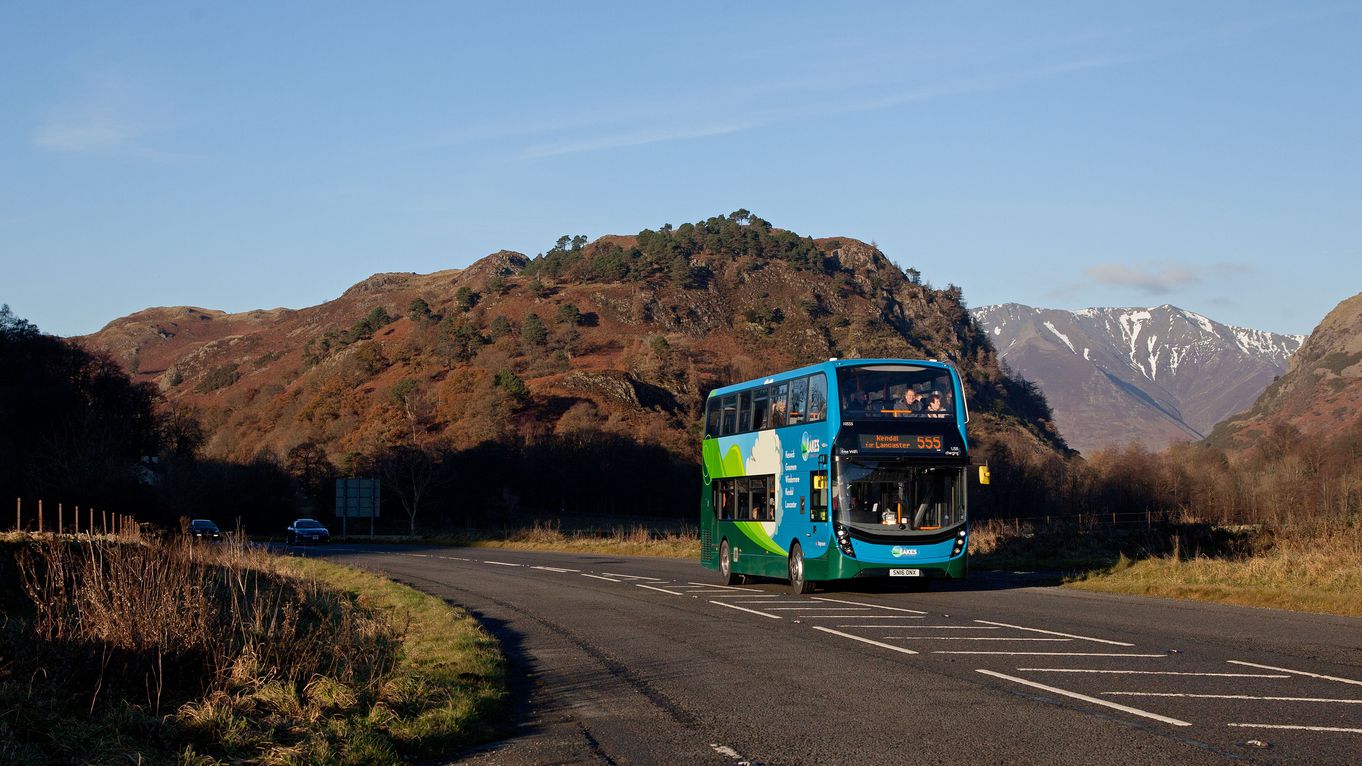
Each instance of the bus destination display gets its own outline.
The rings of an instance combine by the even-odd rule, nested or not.
[[[939,435],[891,434],[858,434],[859,447],[860,451],[874,451],[879,450],[925,452],[942,453],[944,449],[943,438]]]

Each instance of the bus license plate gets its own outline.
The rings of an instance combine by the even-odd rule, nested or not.
[[[921,577],[921,570],[917,569],[894,568],[889,571],[890,577]]]

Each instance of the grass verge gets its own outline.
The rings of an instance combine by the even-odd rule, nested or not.
[[[36,536],[0,539],[0,608],[0,763],[132,763],[397,764],[447,753],[491,738],[505,702],[505,666],[496,643],[467,614],[436,599],[377,576],[324,562],[282,558],[237,545],[191,545],[182,540],[143,543]]]
[[[1065,586],[1101,592],[1144,595],[1362,617],[1362,527],[1347,522],[1271,529],[1259,526],[1232,528],[1189,522],[1148,530],[1117,531],[1106,528],[1081,528],[1056,525],[1047,529],[1003,522],[986,522],[976,525],[971,534],[971,567],[980,570],[1036,569],[1063,572]]]
[[[698,559],[700,552],[698,530],[690,528],[672,531],[659,530],[642,525],[564,529],[557,521],[537,522],[531,527],[503,530],[499,532],[477,532],[461,536],[443,537],[425,541],[458,546],[521,550],[566,552]]]

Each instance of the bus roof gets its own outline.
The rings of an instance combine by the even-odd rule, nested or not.
[[[890,364],[897,365],[914,365],[928,367],[936,367],[957,374],[952,364],[935,360],[883,358],[858,358],[854,359],[833,359],[786,371],[780,372],[760,378],[754,379],[711,390],[709,397],[720,396],[739,391],[752,386],[778,382],[816,372],[831,372],[840,368]]]

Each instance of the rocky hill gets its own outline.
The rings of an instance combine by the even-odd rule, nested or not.
[[[1209,439],[1212,444],[1232,449],[1254,446],[1265,434],[1276,433],[1288,439],[1301,432],[1316,440],[1341,433],[1362,423],[1362,293],[1342,302],[1325,317],[1291,359],[1285,374],[1271,384],[1248,410],[1216,426]]]
[[[196,409],[207,433],[205,450],[211,456],[242,460],[264,451],[280,456],[304,441],[316,442],[337,462],[404,443],[458,449],[491,440],[529,440],[591,428],[658,445],[692,459],[701,404],[709,388],[828,357],[882,356],[938,358],[954,362],[965,376],[979,435],[1006,436],[1042,452],[1064,449],[1042,398],[1004,374],[991,345],[964,309],[958,288],[932,289],[912,270],[900,270],[873,246],[848,238],[811,239],[778,229],[744,210],[730,215],[630,236],[566,237],[535,259],[503,250],[462,269],[425,274],[381,273],[362,281],[334,300],[306,309],[273,309],[234,314],[192,307],[151,308],[114,321],[79,342],[111,354],[139,380],[154,382],[170,405]]]
[[[1007,366],[1039,386],[1054,409],[1056,423],[1069,444],[1084,452],[1135,442],[1155,451],[1175,442],[1201,439],[1220,420],[1244,410],[1285,368],[1304,338],[1226,325],[1171,305],[1148,308],[1093,308],[1076,311],[1036,308],[1013,303],[974,309],[971,313],[989,334]]]

